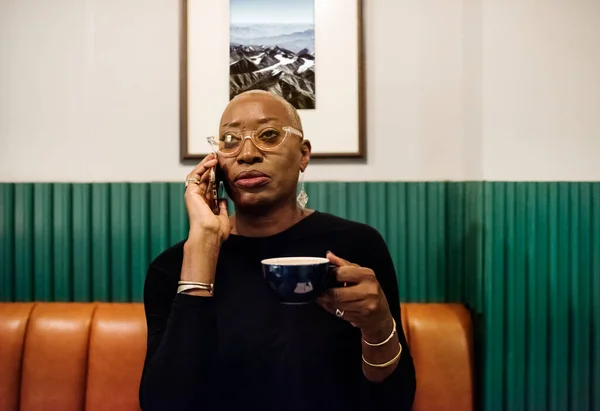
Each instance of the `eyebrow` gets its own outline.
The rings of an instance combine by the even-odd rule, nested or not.
[[[258,124],[263,124],[278,120],[274,117],[262,117],[257,120]],[[220,127],[239,127],[241,122],[237,121],[232,121],[234,122],[227,123],[223,123]]]

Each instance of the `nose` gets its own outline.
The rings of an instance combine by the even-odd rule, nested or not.
[[[244,139],[240,152],[237,157],[238,164],[252,164],[262,162],[263,158],[262,154],[258,148],[254,144],[250,139]]]

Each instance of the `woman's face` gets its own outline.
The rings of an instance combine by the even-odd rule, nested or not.
[[[310,156],[310,143],[294,134],[288,134],[282,144],[274,151],[262,151],[248,139],[243,140],[242,146],[237,155],[230,157],[219,156],[219,162],[228,185],[228,194],[236,205],[241,208],[267,207],[291,201],[295,198],[299,172],[307,166]],[[220,134],[233,133],[245,136],[257,131],[268,137],[282,132],[283,127],[294,127],[293,120],[283,104],[269,95],[251,94],[232,101],[223,113],[219,130]]]

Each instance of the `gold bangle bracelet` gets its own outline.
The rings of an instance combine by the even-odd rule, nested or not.
[[[402,346],[403,345],[399,344],[399,351],[397,355],[394,358],[387,362],[379,364],[371,363],[366,360],[363,353],[362,358],[362,359],[365,363],[366,364],[372,367],[380,368],[384,368],[389,366],[391,365],[399,359],[402,352]]]
[[[373,347],[378,347],[383,345],[390,341],[392,339],[396,332],[396,323],[394,318],[392,316],[393,326],[392,330],[390,334],[384,341],[377,343],[371,343],[363,339],[366,345]]]
[[[176,293],[183,293],[192,290],[197,290],[208,291],[212,296],[214,289],[213,284],[209,284],[197,282],[183,281],[179,281],[179,285]]]

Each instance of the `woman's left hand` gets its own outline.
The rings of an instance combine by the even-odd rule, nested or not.
[[[354,326],[359,328],[367,341],[378,341],[387,337],[393,325],[392,316],[387,301],[373,270],[349,262],[337,256],[331,252],[327,252],[327,257],[332,264],[336,265],[336,278],[338,282],[345,283],[347,286],[328,289],[318,300],[319,305],[331,313],[349,322]]]

